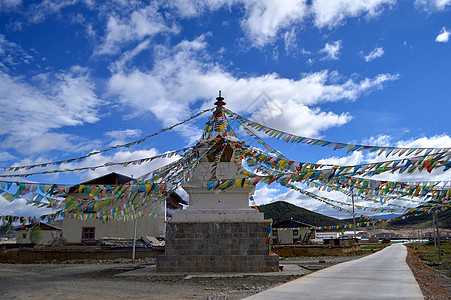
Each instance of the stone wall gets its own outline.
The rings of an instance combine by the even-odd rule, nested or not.
[[[265,272],[278,271],[278,256],[269,254],[267,243],[269,220],[254,222],[201,222],[197,223],[189,222],[169,222],[167,226],[166,247],[164,255],[157,257],[157,272]]]
[[[35,249],[31,248],[11,249],[0,251],[0,263],[23,263],[41,261],[51,261],[55,260],[59,261],[72,260],[83,260],[88,259],[99,260],[123,258],[132,258],[132,249],[102,249],[95,247],[51,247],[53,248]],[[139,259],[142,258],[153,258],[163,253],[163,251],[148,249],[142,249],[136,248],[135,258]]]
[[[361,249],[360,245],[344,246],[319,245],[318,245],[272,245],[272,251],[277,254],[284,257],[301,256],[305,256],[314,255],[312,256],[321,255],[343,255],[356,252]]]

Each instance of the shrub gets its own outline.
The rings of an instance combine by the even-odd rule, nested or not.
[[[30,238],[31,243],[38,244],[39,242],[43,237],[42,231],[41,228],[34,226],[31,230],[29,240]]]

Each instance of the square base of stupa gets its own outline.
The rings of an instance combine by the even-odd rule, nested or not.
[[[189,221],[179,222],[169,221],[167,225],[165,254],[157,257],[157,272],[163,273],[170,272],[184,273],[189,272],[197,272],[201,273],[212,272],[218,273],[237,272],[279,272],[279,257],[275,255],[269,255],[269,249],[267,244],[269,220],[260,220],[258,221],[209,221],[195,222]]]

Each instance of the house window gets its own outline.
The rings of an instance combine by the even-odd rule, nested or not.
[[[94,240],[95,238],[95,227],[82,227],[82,240]]]
[[[27,233],[23,233],[22,235],[23,239],[26,239],[27,237]]]
[[[293,236],[298,236],[299,233],[298,230],[293,230]]]
[[[94,213],[97,211],[95,211],[93,206],[90,207],[84,208],[83,209],[83,213],[85,214],[90,213]]]
[[[273,231],[273,236],[277,237],[278,235],[278,231],[276,230]]]

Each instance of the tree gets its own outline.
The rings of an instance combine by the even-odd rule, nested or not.
[[[0,236],[3,236],[7,234],[11,229],[11,224],[8,222],[3,222],[0,226]]]
[[[30,238],[31,243],[37,244],[43,237],[42,231],[40,227],[34,226],[31,230],[29,240]]]

